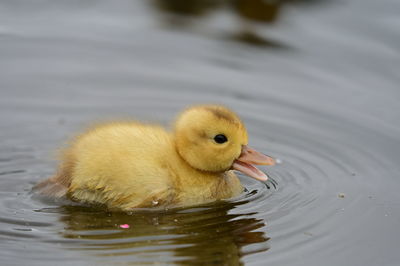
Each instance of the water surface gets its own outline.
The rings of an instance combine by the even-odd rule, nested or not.
[[[123,265],[151,263],[238,265],[397,265],[399,260],[400,189],[400,74],[400,37],[399,2],[394,0],[294,1],[286,1],[280,5],[256,6],[265,13],[252,13],[237,0],[234,6],[222,1],[187,1],[188,6],[182,7],[167,1],[88,1],[1,1],[0,7],[0,254],[3,265]],[[269,190],[261,183],[241,177],[248,191],[235,200],[193,208],[160,212],[112,213],[99,209],[76,206],[34,198],[30,192],[33,184],[51,175],[56,169],[55,153],[68,138],[92,122],[126,117],[168,124],[180,109],[195,103],[223,103],[238,112],[249,129],[251,146],[283,160],[278,166],[264,169],[279,182],[278,189]],[[129,229],[120,228],[120,224],[129,224]]]

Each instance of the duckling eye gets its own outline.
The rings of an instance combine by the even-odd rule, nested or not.
[[[220,144],[224,143],[228,140],[226,136],[222,134],[219,134],[214,137],[215,142],[219,143]]]

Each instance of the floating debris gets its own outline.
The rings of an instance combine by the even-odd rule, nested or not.
[[[339,193],[338,196],[340,198],[345,198],[345,194],[343,193]]]
[[[128,224],[122,224],[118,226],[121,228],[126,229],[130,228],[130,225]]]

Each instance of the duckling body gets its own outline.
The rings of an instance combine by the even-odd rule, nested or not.
[[[178,121],[177,129],[173,132],[169,132],[160,126],[143,124],[135,122],[123,122],[104,124],[89,130],[76,138],[64,152],[61,164],[55,176],[38,184],[36,188],[44,194],[57,197],[66,196],[72,200],[87,203],[106,205],[109,209],[128,210],[153,207],[168,208],[194,205],[237,196],[242,192],[243,188],[238,178],[230,168],[233,163],[241,154],[241,149],[232,144],[231,158],[223,165],[215,165],[214,160],[227,160],[222,156],[218,155],[210,161],[203,156],[210,156],[202,145],[212,145],[220,150],[221,146],[210,142],[208,135],[213,136],[218,133],[221,129],[211,129],[212,132],[197,131],[199,120],[192,120],[197,117],[192,114],[188,123],[194,123],[196,129]],[[206,114],[216,122],[221,122],[221,118],[212,113]],[[234,126],[240,128],[241,123]],[[247,134],[243,140],[247,141]],[[200,145],[201,150],[196,151]],[[189,134],[189,138],[184,137]]]
[[[134,123],[113,123],[96,128],[81,136],[72,148],[72,152],[75,156],[74,168],[70,186],[68,190],[69,196],[73,199],[81,201],[106,204],[110,208],[118,208],[127,209],[160,206],[179,206],[232,197],[241,193],[242,187],[237,177],[232,173],[204,173],[194,169],[186,164],[176,151],[174,143],[173,136],[161,127]]]

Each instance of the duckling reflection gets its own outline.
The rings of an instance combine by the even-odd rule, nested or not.
[[[246,255],[242,248],[252,244],[252,253],[268,250],[267,238],[263,231],[257,230],[266,226],[263,220],[252,217],[253,213],[237,214],[232,214],[228,212],[238,204],[231,203],[221,203],[201,207],[162,212],[135,212],[131,214],[119,212],[108,212],[98,209],[74,206],[62,207],[61,211],[64,215],[61,219],[66,225],[66,230],[63,234],[64,238],[85,240],[78,246],[74,243],[74,248],[86,251],[95,256],[124,256],[123,260],[140,264],[146,262],[152,262],[185,264],[190,263],[236,265],[241,264],[241,257]],[[129,224],[129,229],[118,228],[122,224]]]

